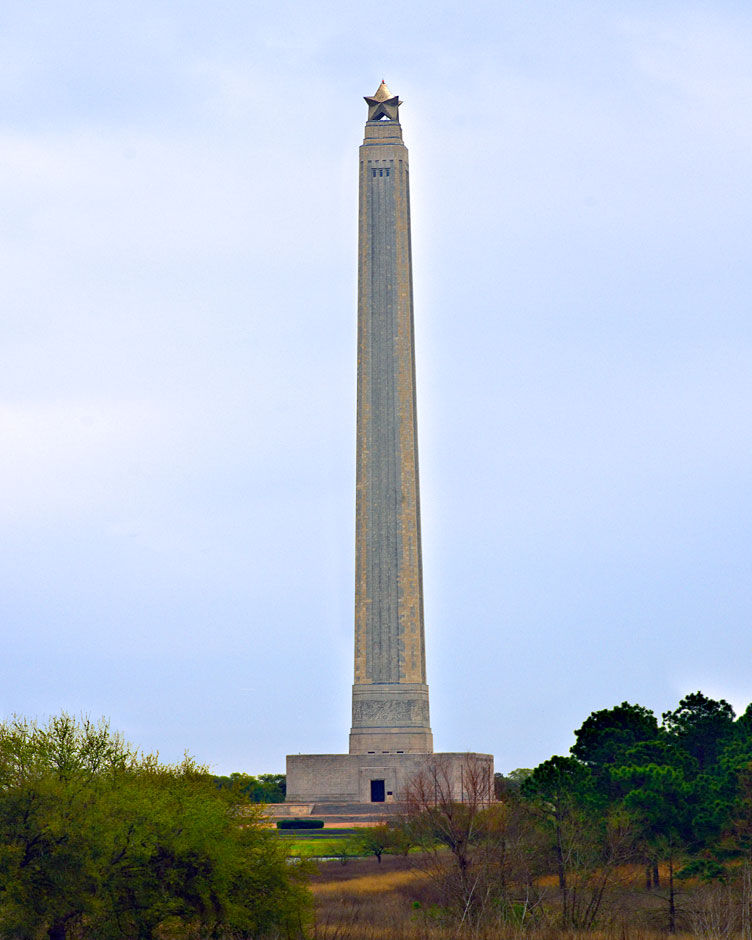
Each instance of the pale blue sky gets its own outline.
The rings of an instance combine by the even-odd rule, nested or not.
[[[187,749],[219,771],[283,771],[285,753],[344,751],[349,728],[353,598],[357,157],[368,96],[383,77],[403,100],[402,121],[411,161],[427,648],[436,748],[491,751],[503,772],[565,752],[588,712],[629,699],[661,712],[698,687],[743,709],[751,699],[752,295],[752,11],[743,3],[551,2],[381,3],[95,2],[9,0],[0,13],[0,281],[3,365],[0,375],[0,623],[3,639],[0,712],[42,718],[61,709],[105,716],[135,744],[173,761]]]

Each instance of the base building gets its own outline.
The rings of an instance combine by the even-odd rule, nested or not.
[[[492,795],[493,759],[491,755],[433,754],[425,657],[416,402],[408,154],[397,112],[401,103],[382,82],[374,96],[366,98],[368,117],[360,150],[359,197],[355,639],[355,657],[349,754],[287,756],[287,802],[292,803],[382,803],[402,800],[412,779],[437,765],[458,800],[466,799],[465,768],[469,758],[487,768]]]

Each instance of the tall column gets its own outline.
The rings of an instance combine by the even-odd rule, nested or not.
[[[398,116],[399,101],[382,82],[375,95],[365,99],[369,108],[363,144],[360,148],[359,203],[358,370],[356,520],[355,666],[350,754],[429,753],[433,750],[425,667],[412,288],[408,157]]]

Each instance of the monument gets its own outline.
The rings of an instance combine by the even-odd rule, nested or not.
[[[359,186],[357,427],[355,598],[355,657],[349,754],[287,756],[287,801],[299,804],[398,802],[410,780],[422,771],[433,752],[425,656],[416,405],[408,151],[403,143],[398,111],[401,103],[382,81],[374,96],[365,98],[369,111],[360,153]],[[463,754],[444,754],[439,757],[459,801],[463,798]],[[489,755],[472,755],[476,765],[479,759],[493,781],[493,758]]]

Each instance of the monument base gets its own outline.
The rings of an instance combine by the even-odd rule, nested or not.
[[[427,755],[433,753],[433,738],[429,724],[428,686],[424,683],[391,682],[387,683],[357,683],[353,685],[352,712],[353,720],[350,736],[349,753],[358,755],[413,754]]]
[[[493,756],[488,754],[469,753],[389,754],[289,755],[286,760],[287,780],[286,803],[370,804],[408,802],[419,790],[424,797],[428,793],[437,799],[450,799],[457,802],[489,802],[493,800]]]

